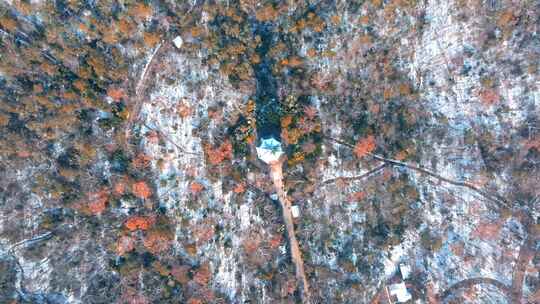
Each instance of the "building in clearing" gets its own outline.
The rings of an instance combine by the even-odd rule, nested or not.
[[[256,148],[258,157],[267,164],[273,163],[279,160],[283,153],[282,147],[280,142],[273,137],[269,137],[261,140],[261,144]]]
[[[411,269],[410,265],[403,263],[401,263],[399,267],[401,275],[403,280],[405,280],[409,279],[411,273]]]
[[[291,208],[291,213],[293,218],[298,218],[300,215],[300,210],[298,205],[292,205]]]
[[[395,296],[396,297],[398,302],[400,303],[404,303],[412,299],[412,297],[407,288],[404,282],[400,282],[400,283],[393,284],[389,286],[390,294],[391,296]]]

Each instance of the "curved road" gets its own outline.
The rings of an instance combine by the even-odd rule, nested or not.
[[[441,301],[460,289],[472,287],[474,285],[483,284],[495,286],[510,300],[510,303],[519,304],[525,304],[526,300],[523,296],[523,286],[525,282],[525,278],[527,267],[536,254],[536,244],[540,239],[539,232],[532,218],[524,212],[518,212],[520,213],[513,215],[518,218],[526,230],[527,237],[523,244],[521,245],[517,260],[513,270],[512,281],[512,285],[508,286],[495,279],[487,278],[473,278],[463,280],[453,285],[442,293],[438,298]]]

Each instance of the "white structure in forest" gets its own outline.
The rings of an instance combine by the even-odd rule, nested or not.
[[[403,280],[409,279],[411,273],[411,269],[410,265],[403,263],[401,263],[400,266],[399,265],[401,275]]]
[[[298,218],[300,215],[300,211],[299,206],[295,205],[292,205],[291,208],[291,213],[293,218]]]
[[[412,299],[411,295],[408,291],[406,286],[404,282],[394,284],[390,285],[390,295],[397,297],[397,301],[400,303],[404,303]]]
[[[264,139],[261,140],[261,144],[256,148],[258,157],[267,164],[271,164],[277,162],[283,153],[280,142],[271,136],[270,138]]]
[[[173,39],[173,44],[174,44],[176,48],[181,49],[183,44],[183,38],[182,40],[181,36],[177,36],[177,37]]]

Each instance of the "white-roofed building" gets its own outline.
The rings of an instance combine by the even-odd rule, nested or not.
[[[280,142],[271,136],[270,138],[264,139],[261,140],[261,144],[256,148],[258,157],[263,161],[268,164],[274,163],[279,160],[279,159],[283,153]]]
[[[398,302],[400,303],[404,303],[412,299],[412,296],[407,289],[407,288],[404,282],[399,283],[393,284],[389,286],[389,294],[396,297]]]
[[[300,215],[300,211],[299,206],[295,205],[292,205],[291,208],[291,213],[293,218],[298,218]]]
[[[411,273],[411,269],[410,265],[403,263],[401,263],[399,267],[402,278],[403,279],[405,280],[409,278]]]
[[[183,39],[179,36],[177,36],[177,37],[173,39],[173,44],[174,44],[176,48],[181,49],[183,44]]]

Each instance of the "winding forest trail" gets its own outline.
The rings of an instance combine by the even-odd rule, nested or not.
[[[302,303],[310,303],[311,294],[310,293],[309,284],[305,274],[302,255],[298,241],[296,237],[291,208],[291,203],[284,189],[282,168],[283,162],[280,160],[269,165],[270,167],[272,180],[274,184],[280,203],[282,207],[283,217],[286,226],[289,242],[292,260],[295,266],[296,271],[296,275],[298,282],[302,282]]]
[[[512,278],[511,292],[510,296],[513,303],[525,303],[525,300],[523,296],[523,287],[525,283],[525,279],[528,266],[534,258],[536,253],[536,244],[540,239],[540,232],[538,227],[531,216],[524,212],[519,212],[516,216],[525,228],[527,233],[527,237],[521,246],[516,263],[514,267]]]
[[[499,289],[510,301],[510,303],[521,304],[529,303],[523,294],[523,287],[525,283],[525,279],[527,270],[527,266],[531,263],[536,253],[535,249],[535,245],[540,239],[539,231],[532,218],[527,214],[523,212],[517,212],[514,216],[523,224],[527,232],[527,236],[520,248],[516,264],[513,269],[512,282],[510,286],[504,284],[497,280],[489,278],[476,278],[466,279],[456,283],[441,294],[438,298],[442,301],[453,293],[461,289],[471,288],[474,285],[484,284],[485,285],[491,285]]]
[[[526,299],[523,295],[523,287],[525,283],[525,279],[527,268],[536,254],[535,247],[536,242],[540,241],[540,234],[531,217],[524,213],[519,213],[515,216],[523,223],[527,230],[527,237],[520,247],[519,253],[513,271],[512,280],[512,284],[509,286],[495,279],[486,277],[478,277],[465,279],[457,282],[431,299],[427,299],[429,304],[433,304],[446,303],[446,299],[461,290],[469,289],[476,285],[489,285],[498,289],[509,301],[509,303],[517,304],[536,303]],[[385,291],[385,284],[380,290],[379,290],[370,303],[375,304],[392,303]]]
[[[512,284],[508,286],[498,280],[485,277],[468,278],[458,282],[439,294],[434,299],[429,301],[430,304],[441,303],[455,292],[464,289],[470,288],[475,285],[490,285],[495,287],[510,300],[510,303],[517,304],[530,303],[524,298],[523,291],[523,287],[525,283],[527,268],[537,253],[536,245],[540,240],[540,229],[530,214],[522,210],[514,212],[513,216],[520,221],[525,228],[526,232],[526,238],[520,247],[517,260],[512,273]],[[467,188],[481,195],[487,200],[494,202],[502,206],[511,207],[510,202],[504,197],[496,193],[492,194],[482,189],[467,181],[457,181],[437,174],[425,168],[413,165],[393,159],[386,158],[377,154],[367,153],[374,159],[382,162],[385,164],[407,168],[432,177],[444,182],[457,186]],[[333,142],[355,149],[355,146],[344,141],[327,136],[324,137]],[[370,303],[381,303],[383,298],[382,293],[385,288],[381,288],[377,293]],[[371,171],[366,174],[369,175]]]

